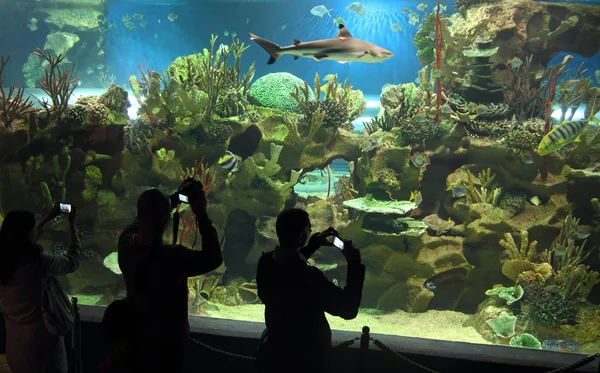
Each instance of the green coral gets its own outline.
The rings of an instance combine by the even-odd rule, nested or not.
[[[211,124],[207,130],[207,133],[210,140],[216,144],[226,144],[233,134],[233,129],[227,124],[220,123],[216,122]]]
[[[251,87],[248,96],[249,102],[256,105],[273,108],[288,112],[300,112],[300,104],[289,95],[294,92],[297,87],[301,87],[305,84],[302,80],[291,74],[287,73],[270,73],[256,80]],[[315,100],[315,95],[312,89],[308,89],[308,100]]]
[[[291,188],[297,183],[299,178],[302,173],[302,170],[298,171],[292,169],[290,179],[288,182],[282,183],[271,178],[281,171],[281,167],[278,163],[280,154],[283,146],[272,143],[270,145],[270,159],[266,160],[264,166],[257,166],[253,157],[249,157],[247,161],[250,167],[256,175],[266,182],[268,185],[277,190],[283,190]]]
[[[520,213],[524,210],[527,205],[527,199],[525,194],[519,193],[514,193],[506,192],[502,197],[500,201],[499,207],[503,209],[511,212],[515,215]]]
[[[489,296],[496,296],[507,301],[507,305],[511,305],[522,298],[524,293],[523,289],[521,285],[517,285],[514,287],[497,287],[486,291],[485,294]]]
[[[524,284],[524,295],[522,299],[521,312],[529,317],[532,321],[541,325],[552,327],[571,323],[576,319],[577,311],[574,301],[565,297],[559,286],[555,285],[545,286],[538,283]]]
[[[158,121],[165,121],[170,127],[175,124],[176,118],[186,115],[188,110],[183,106],[181,98],[178,95],[180,86],[177,80],[170,78],[168,74],[163,74],[153,71],[149,71],[145,73],[141,71],[142,75],[141,82],[134,76],[129,77],[129,84],[140,106],[140,114],[145,113],[151,120]]]
[[[27,62],[23,65],[22,70],[24,76],[26,87],[31,88],[37,88],[37,82],[42,79],[43,72],[43,68],[39,61],[39,57],[32,53],[28,55]]]
[[[479,173],[476,181],[470,170],[467,170],[468,177],[467,182],[463,182],[463,184],[467,190],[467,194],[466,198],[467,204],[480,203],[485,203],[497,206],[501,193],[501,188],[494,188],[494,181],[496,175],[491,173],[491,169],[489,168]]]
[[[90,125],[103,126],[108,126],[110,123],[110,110],[104,105],[100,103],[96,103],[88,107],[88,118]]]
[[[498,337],[508,338],[514,335],[516,326],[517,318],[516,316],[505,314],[503,314],[495,318],[487,320],[486,322]]]
[[[181,56],[177,58],[171,63],[167,69],[167,74],[174,80],[178,82],[183,91],[188,92],[195,88],[197,89],[197,83],[201,80],[202,68],[202,64],[205,57],[204,53],[199,53],[186,56]]]
[[[219,95],[215,108],[215,113],[222,117],[240,116],[245,114],[248,103],[246,98],[242,89],[230,88],[223,93]]]
[[[164,161],[169,161],[174,159],[175,157],[175,150],[172,149],[167,151],[165,148],[159,148],[155,153],[156,156],[159,160]]]
[[[538,148],[538,146],[544,135],[541,134],[520,129],[515,129],[505,134],[503,138],[504,145],[509,148],[521,151],[531,151]]]
[[[101,170],[97,166],[91,165],[87,165],[84,170],[84,188],[82,194],[83,198],[88,201],[95,200],[100,186],[101,186],[103,177]]]
[[[101,95],[98,101],[109,109],[121,113],[127,113],[127,108],[131,106],[128,99],[128,93],[123,87],[112,84],[103,95]]]
[[[510,341],[509,340],[509,345],[515,347],[523,347],[537,349],[541,349],[542,346],[539,340],[532,335],[528,333],[523,333],[518,336],[512,337]]]
[[[436,16],[436,12],[431,12],[423,18],[421,23],[422,27],[415,35],[413,42],[417,49],[417,55],[422,66],[433,64],[435,61],[435,40],[430,37],[431,34],[435,32]]]

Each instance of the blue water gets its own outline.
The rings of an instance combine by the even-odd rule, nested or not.
[[[201,52],[207,46],[211,33],[219,34],[218,43],[229,43],[232,39],[223,35],[224,31],[235,32],[240,39],[251,46],[242,59],[246,68],[256,60],[256,78],[272,72],[289,72],[311,83],[316,72],[321,76],[335,72],[343,79],[348,76],[350,83],[367,94],[378,95],[385,83],[395,84],[414,81],[420,68],[413,39],[418,27],[408,24],[408,16],[400,12],[405,5],[414,10],[420,0],[378,1],[363,1],[367,8],[362,18],[345,9],[351,0],[255,1],[162,1],[105,1],[104,12],[108,23],[115,22],[115,26],[106,31],[101,47],[105,54],[98,57],[96,44],[100,32],[78,33],[82,39],[68,54],[69,60],[76,63],[76,73],[82,77],[82,87],[99,87],[95,71],[91,76],[86,73],[88,67],[95,69],[100,64],[111,68],[106,71],[115,75],[117,84],[125,85],[130,75],[139,75],[139,65],[144,69],[164,70],[178,56]],[[247,33],[251,32],[281,45],[289,45],[295,38],[303,41],[333,37],[338,33],[332,19],[337,17],[345,18],[348,30],[356,37],[375,43],[395,53],[393,58],[382,63],[370,64],[361,63],[341,64],[331,61],[316,62],[310,59],[294,59],[290,56],[284,56],[273,65],[267,65],[268,54],[248,38]],[[32,51],[44,45],[45,36],[51,31],[43,21],[45,16],[33,0],[20,13],[0,11],[0,55],[13,55],[5,74],[5,83],[23,85],[21,68]],[[600,55],[592,58],[575,57],[569,67],[575,70],[585,60],[586,75],[591,77],[596,69],[600,69]],[[134,13],[141,13],[147,25],[141,28],[139,20],[131,19],[138,28],[132,32],[124,26],[122,20],[124,16],[132,17]],[[317,17],[309,13],[312,8],[324,2],[331,11],[331,16]],[[32,17],[38,18],[39,31],[31,32],[26,28],[27,20]],[[454,1],[442,0],[449,12],[454,11]],[[400,32],[393,32],[389,26],[397,22],[404,29]],[[172,11],[179,16],[173,23],[167,17]],[[436,2],[427,0],[427,11],[432,11]],[[563,59],[559,54],[552,62],[557,63]],[[84,40],[88,46],[82,49]],[[580,1],[586,3],[595,3],[591,1]]]

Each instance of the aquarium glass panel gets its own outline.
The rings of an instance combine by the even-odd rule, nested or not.
[[[459,0],[340,1],[232,0],[123,1],[119,0],[0,0],[0,223],[9,211],[24,207],[41,218],[56,201],[77,206],[83,253],[80,269],[60,279],[65,289],[83,304],[105,306],[126,293],[117,253],[118,235],[135,218],[137,196],[151,186],[174,194],[186,176],[201,181],[208,200],[208,213],[219,235],[224,262],[216,271],[188,279],[190,314],[205,317],[264,322],[264,306],[257,295],[256,266],[261,255],[277,246],[276,218],[283,209],[297,206],[309,212],[313,233],[333,227],[359,249],[367,271],[359,316],[349,321],[327,315],[333,329],[359,332],[365,324],[375,333],[589,354],[600,352],[600,102],[600,5],[597,1]],[[182,203],[175,208],[180,218],[175,232],[171,222],[163,239],[198,251],[203,248],[189,204]],[[336,285],[345,287],[347,265],[341,251],[326,245],[307,260]],[[48,253],[62,254],[67,250],[67,217],[63,214],[49,223],[38,241]]]

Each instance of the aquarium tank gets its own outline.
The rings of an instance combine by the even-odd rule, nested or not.
[[[41,216],[57,200],[78,206],[83,255],[79,270],[61,279],[65,290],[86,305],[106,306],[126,293],[117,258],[117,240],[122,229],[134,219],[137,198],[144,189],[157,186],[173,194],[186,176],[201,180],[209,202],[208,211],[221,240],[224,263],[217,271],[189,279],[189,314],[203,317],[263,322],[264,308],[257,295],[255,275],[259,255],[276,247],[275,219],[282,209],[299,206],[310,214],[313,232],[333,226],[360,249],[366,272],[361,311],[352,322],[328,316],[333,329],[356,331],[367,324],[374,333],[591,354],[600,352],[600,54],[600,3],[516,0],[399,0],[345,0],[175,0],[0,0],[0,220],[11,209],[26,208]],[[346,262],[338,249],[323,246],[309,261],[336,284],[345,285]],[[193,215],[186,204],[177,206],[181,219],[175,241],[201,251]],[[49,252],[66,252],[67,227],[60,218],[50,223],[40,244]],[[169,227],[164,239],[171,243],[174,234]]]

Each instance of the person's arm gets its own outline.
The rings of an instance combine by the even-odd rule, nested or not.
[[[46,224],[54,219],[58,216],[60,215],[60,208],[59,203],[60,202],[56,201],[53,206],[44,217],[41,218],[36,227],[36,240],[38,240],[42,237],[44,236],[44,228]]]
[[[59,276],[74,272],[79,267],[81,254],[81,247],[76,228],[76,221],[77,217],[74,205],[68,219],[69,221],[69,238],[68,253],[63,255],[43,253],[42,258],[42,265],[44,266],[47,276]]]
[[[359,309],[362,296],[363,285],[365,276],[365,267],[360,260],[360,253],[352,245],[351,241],[345,241],[345,247],[344,252],[348,262],[347,269],[346,285],[343,289],[329,281],[321,271],[316,268],[312,269],[317,273],[314,276],[316,294],[319,296],[324,310],[332,315],[341,317],[347,320],[355,318]]]
[[[322,232],[318,232],[312,235],[307,245],[299,250],[299,253],[303,256],[305,260],[308,260],[320,247],[325,246],[332,246],[332,243],[328,241],[329,237],[337,236],[338,232],[332,227],[329,227],[328,229]]]
[[[213,226],[211,221],[205,211],[197,213],[198,230],[202,237],[202,251],[188,249],[182,246],[177,246],[174,251],[178,265],[178,272],[187,277],[197,276],[214,270],[220,266],[223,261],[220,244],[216,230]]]

